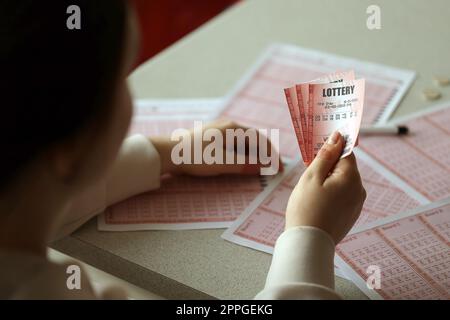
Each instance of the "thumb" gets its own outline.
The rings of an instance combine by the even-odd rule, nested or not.
[[[328,139],[326,143],[322,147],[318,153],[316,157],[308,168],[308,170],[312,176],[316,177],[322,184],[339,159],[342,153],[344,145],[344,139],[338,131],[335,131]]]

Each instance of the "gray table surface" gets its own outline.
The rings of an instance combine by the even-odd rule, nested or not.
[[[175,44],[140,67],[129,79],[135,98],[169,98],[220,97],[227,93],[265,47],[273,42],[286,42],[341,55],[417,71],[417,78],[396,112],[396,117],[433,104],[422,99],[421,92],[425,87],[433,87],[432,77],[436,74],[450,75],[450,3],[445,0],[372,1],[360,0],[331,1],[269,0],[248,0],[233,7]],[[96,221],[92,220],[72,235],[54,244],[54,248],[157,294],[169,298],[204,298],[237,299],[252,298],[263,286],[271,259],[270,255],[226,242],[220,238],[223,230],[163,231],[128,232],[97,232]],[[371,31],[366,28],[366,8],[376,2],[381,8],[381,29]],[[361,299],[366,298],[353,284],[336,277],[336,290],[346,298]],[[450,98],[450,87],[440,88],[442,101]]]

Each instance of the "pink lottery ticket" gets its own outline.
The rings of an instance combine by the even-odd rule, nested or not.
[[[353,69],[358,76],[366,79],[366,85],[362,123],[366,124],[382,123],[388,119],[411,84],[414,77],[413,72],[337,56],[313,50],[287,45],[275,45],[270,47],[240,81],[230,94],[220,116],[232,119],[245,125],[263,129],[280,129],[280,152],[282,156],[293,159],[297,159],[300,152],[290,115],[286,106],[286,98],[282,89],[289,87],[296,83],[302,83],[319,78],[339,70]]]
[[[336,72],[303,84],[298,84],[292,87],[284,89],[284,90],[294,129],[300,149],[303,161],[304,161],[305,165],[309,165],[313,158],[311,152],[313,144],[312,142],[314,133],[313,130],[313,114],[314,106],[310,104],[310,84],[320,84],[353,81],[355,77],[353,70],[345,72]],[[356,120],[361,120],[354,118],[345,119],[345,121],[353,122]],[[330,125],[336,121],[330,119],[328,122]],[[363,101],[361,98],[361,104]]]
[[[308,160],[306,161],[308,164],[311,157],[309,153],[310,148],[308,136],[309,131],[308,130],[308,124],[310,124],[310,116],[305,106],[308,106],[309,92],[309,86],[300,84],[295,86],[295,91],[297,95],[297,99],[298,105],[297,107],[299,111],[300,120],[300,124],[301,134],[303,135],[303,139],[297,142],[302,143],[303,141],[303,147],[305,150],[304,157],[302,153],[302,158]],[[298,134],[297,137],[298,139]]]
[[[306,133],[305,129],[306,127],[306,119],[304,111],[302,115],[300,111],[301,110],[298,106],[301,99],[302,99],[301,92],[297,93],[296,89],[297,88],[294,87],[285,89],[284,90],[294,130],[297,137],[298,144],[301,152],[302,159],[308,159],[309,157],[306,151],[306,137],[304,133]]]
[[[450,101],[449,101],[413,115],[396,120],[395,124],[403,124],[408,126],[410,134],[400,137],[387,137],[365,136],[360,139],[360,148],[423,196],[432,202],[450,196]]]
[[[307,128],[311,132],[309,138],[312,142],[310,148],[310,152],[311,158],[309,162],[313,160],[322,146],[334,131],[340,131],[346,142],[343,152],[342,157],[349,155],[355,146],[358,135],[363,113],[364,92],[365,82],[363,78],[358,80],[334,83],[322,84],[309,84],[309,91],[310,98],[308,104],[311,112],[311,128]]]
[[[353,231],[338,245],[336,251],[337,255],[335,260],[339,268],[364,292],[372,299],[450,299],[450,198],[442,201],[404,213],[398,214]],[[374,279],[375,270],[378,270],[378,284]]]

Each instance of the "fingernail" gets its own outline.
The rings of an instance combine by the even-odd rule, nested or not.
[[[327,141],[327,144],[333,145],[337,143],[340,135],[339,131],[335,131],[331,136],[330,135]]]

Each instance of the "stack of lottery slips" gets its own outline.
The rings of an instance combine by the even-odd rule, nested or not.
[[[345,140],[345,146],[341,157],[348,156],[356,145],[362,117],[364,100],[365,79],[356,79],[353,71],[339,72],[305,83],[297,84],[292,87],[284,89],[287,103],[303,161],[307,167],[313,160],[330,135],[335,131],[339,131]]]

